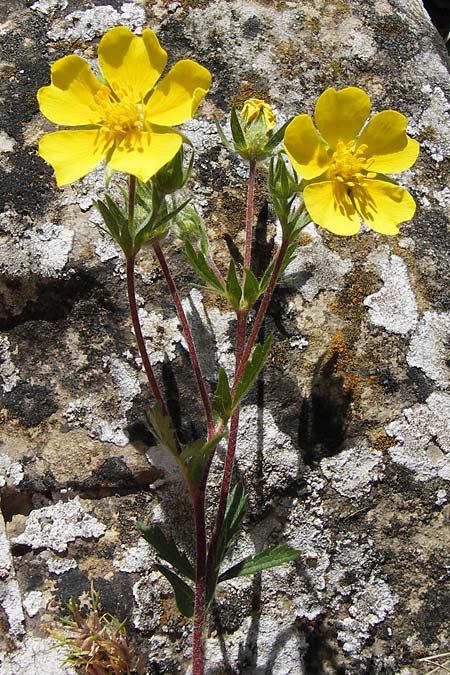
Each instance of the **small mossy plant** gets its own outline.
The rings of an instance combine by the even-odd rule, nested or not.
[[[129,639],[126,630],[125,621],[121,621],[110,613],[102,613],[100,609],[99,595],[91,584],[88,607],[82,612],[78,607],[74,598],[71,598],[68,607],[71,616],[63,620],[65,632],[50,631],[67,653],[65,663],[71,664],[81,675],[131,675],[137,672],[137,661],[134,648]]]

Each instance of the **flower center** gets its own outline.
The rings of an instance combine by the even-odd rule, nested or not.
[[[359,146],[356,150],[353,150],[354,140],[347,143],[340,141],[337,144],[336,149],[332,156],[330,168],[337,181],[343,183],[349,187],[355,187],[355,185],[363,185],[366,178],[371,178],[375,177],[375,173],[368,173],[368,170],[373,161],[372,159],[367,159],[364,155],[367,149],[367,145],[363,144]]]
[[[123,135],[135,130],[142,130],[145,122],[144,107],[142,101],[137,103],[126,89],[114,83],[111,89],[105,86],[95,94],[95,99],[97,106],[95,110],[97,118],[96,122],[114,134]]]

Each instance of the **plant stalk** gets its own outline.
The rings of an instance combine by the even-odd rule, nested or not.
[[[193,629],[193,642],[192,655],[193,675],[204,675],[205,653],[205,629],[206,609],[205,605],[206,601],[206,538],[205,515],[205,490],[198,490],[192,497],[194,513],[196,540],[196,574],[195,595]]]
[[[162,250],[158,243],[153,243],[153,249],[166,280],[181,323],[188,347],[192,365],[196,379],[198,388],[202,401],[207,421],[208,435],[209,439],[213,437],[215,432],[215,425],[210,400],[207,392],[191,330],[175,283]]]

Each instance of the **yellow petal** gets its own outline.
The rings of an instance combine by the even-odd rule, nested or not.
[[[317,224],[329,230],[335,234],[349,236],[356,234],[360,228],[360,223],[358,215],[349,197],[345,186],[337,181],[324,181],[309,184],[305,187],[303,195],[306,208],[313,221]]]
[[[347,143],[355,138],[369,115],[371,106],[369,97],[363,90],[356,87],[348,87],[338,91],[331,87],[322,93],[316,104],[314,118],[318,129],[331,148],[335,149],[339,140]]]
[[[180,148],[182,141],[181,135],[170,130],[157,129],[149,132],[135,132],[127,136],[114,150],[109,161],[109,165],[112,169],[133,175],[143,182],[147,182],[153,175],[173,158]]]
[[[118,85],[130,93],[136,102],[142,100],[152,88],[164,70],[167,60],[167,53],[160,45],[156,36],[152,30],[146,28],[142,33],[142,37],[137,36],[124,26],[117,26],[106,33],[101,40],[98,47],[98,56],[102,72],[112,89]]]
[[[364,151],[364,156],[373,160],[369,170],[382,173],[396,173],[407,169],[413,165],[419,153],[420,147],[418,142],[408,137],[405,132],[407,121],[406,117],[398,111],[386,110],[375,115],[366,126],[358,140],[358,146],[367,145],[367,150]]]
[[[330,160],[326,147],[320,138],[309,115],[303,114],[294,118],[286,128],[284,139],[284,147],[289,157],[296,172],[306,179],[311,179],[321,175],[328,168]]]
[[[367,225],[372,229],[382,234],[393,235],[399,232],[397,225],[402,222],[409,220],[414,216],[416,205],[414,199],[407,190],[397,185],[381,180],[373,179],[367,181],[366,187],[357,187],[352,190],[352,194],[356,208]]]
[[[191,60],[181,60],[175,64],[166,76],[162,79],[149,99],[146,110],[146,118],[152,123],[164,126],[171,126],[183,123],[194,114],[199,104],[209,89],[211,82],[211,74],[206,68]]]
[[[69,55],[56,61],[51,68],[51,85],[40,88],[37,94],[38,101],[41,112],[52,122],[60,125],[75,126],[89,125],[98,121],[95,117],[93,110],[96,106],[94,95],[102,86],[91,70],[88,63],[81,57],[74,55]]]
[[[55,172],[57,185],[61,186],[75,181],[89,173],[106,155],[112,142],[111,137],[100,129],[75,130],[58,131],[44,135],[39,142],[39,155],[52,166]]]

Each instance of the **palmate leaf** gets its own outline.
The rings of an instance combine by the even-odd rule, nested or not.
[[[192,580],[195,580],[195,573],[192,565],[186,555],[179,551],[175,543],[172,539],[167,539],[160,527],[157,525],[147,525],[140,521],[136,521],[136,525],[144,539],[154,548],[160,558],[168,562],[181,574]]]
[[[162,405],[159,401],[150,410],[145,413],[146,424],[151,432],[157,439],[165,449],[169,451],[178,463],[180,463],[180,456],[178,452],[178,449],[175,430],[173,429],[170,416],[163,414]]]
[[[194,484],[198,485],[201,481],[210,456],[214,451],[217,445],[227,434],[221,433],[216,435],[208,441],[203,438],[198,439],[192,443],[184,446],[181,457],[185,464],[190,478]]]
[[[246,307],[249,309],[252,307],[261,294],[260,284],[253,272],[249,269],[244,267],[245,278],[244,282],[243,295],[243,299]]]
[[[227,553],[231,547],[243,518],[245,506],[247,502],[247,496],[244,492],[242,485],[239,483],[233,488],[228,497],[223,524],[218,540],[217,546],[211,568],[211,573],[208,579],[207,598],[207,604],[209,604],[214,596],[219,574],[220,567]]]
[[[217,385],[212,401],[212,409],[216,421],[221,420],[226,421],[230,416],[232,412],[232,401],[229,383],[227,374],[224,368],[220,368]]]
[[[230,259],[229,267],[226,282],[226,293],[229,301],[233,308],[238,311],[240,307],[240,302],[242,295],[242,291],[237,275],[236,271],[236,267],[233,259]]]
[[[170,569],[160,564],[155,564],[155,568],[170,582],[174,591],[176,603],[179,610],[182,615],[188,618],[192,617],[194,613],[194,604],[195,598],[193,589],[176,574]]]
[[[247,557],[235,565],[219,576],[218,583],[230,579],[242,576],[255,574],[263,570],[282,565],[287,562],[293,561],[300,555],[300,551],[292,548],[285,544],[272,549],[266,549],[255,555]]]
[[[193,268],[202,280],[206,283],[209,290],[213,290],[221,295],[225,295],[225,290],[221,282],[209,265],[203,252],[201,251],[196,251],[190,242],[186,239],[185,244],[185,255]]]
[[[263,345],[257,344],[251,356],[245,366],[242,376],[237,385],[232,405],[234,409],[246,395],[256,380],[268,356],[272,343],[272,336],[269,336]]]

